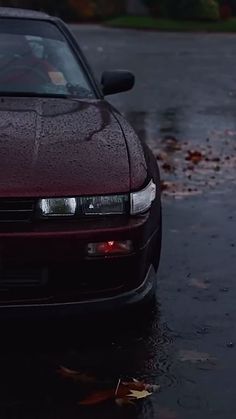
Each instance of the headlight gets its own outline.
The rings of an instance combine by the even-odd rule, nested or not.
[[[121,214],[128,213],[129,205],[129,199],[128,195],[110,195],[106,196],[85,197],[71,198],[54,198],[44,199],[40,200],[39,205],[41,216],[48,217],[70,216],[74,216],[76,215],[80,216],[87,215],[85,216],[94,215],[117,215]]]
[[[48,199],[43,199],[39,202],[39,206],[41,214],[41,216],[49,217],[64,216],[71,216],[75,215],[77,205],[76,200],[75,198],[50,198]]]
[[[127,213],[129,201],[128,195],[115,195],[111,196],[106,196],[86,197],[78,198],[79,213],[83,215],[115,215]]]
[[[147,187],[140,191],[139,192],[131,193],[131,214],[134,215],[138,214],[143,213],[148,210],[151,206],[156,197],[156,186],[152,180],[147,186]]]

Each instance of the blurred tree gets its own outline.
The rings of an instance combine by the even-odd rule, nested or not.
[[[69,5],[75,13],[75,15],[81,19],[87,20],[88,19],[103,19],[112,16],[118,15],[125,12],[125,0],[68,0]]]
[[[219,5],[217,0],[160,0],[143,0],[144,3],[147,4],[150,9],[151,13],[155,15],[166,16],[179,19],[206,20],[219,20]]]

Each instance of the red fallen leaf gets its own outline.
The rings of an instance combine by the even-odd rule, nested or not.
[[[173,187],[173,184],[171,182],[165,181],[161,181],[161,191],[163,191],[167,190],[172,187]]]
[[[174,166],[167,162],[165,162],[162,166],[163,169],[168,172],[174,172],[175,170]]]
[[[91,394],[85,399],[78,404],[85,405],[93,405],[110,400],[115,400],[117,404],[121,406],[121,405],[130,404],[132,401],[144,398],[146,398],[151,395],[154,391],[158,391],[161,386],[157,386],[146,384],[144,382],[132,379],[134,380],[131,382],[122,382],[120,379],[115,389],[108,389],[95,392]]]
[[[185,159],[188,161],[190,161],[194,164],[198,164],[199,162],[203,160],[204,156],[200,151],[188,151],[188,154]]]

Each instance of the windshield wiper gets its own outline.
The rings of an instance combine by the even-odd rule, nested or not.
[[[66,87],[68,91],[72,96],[77,97],[81,99],[85,98],[90,98],[94,97],[92,93],[90,90],[78,84],[74,85],[76,84],[67,83],[66,86]]]

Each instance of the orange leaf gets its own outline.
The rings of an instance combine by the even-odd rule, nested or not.
[[[186,160],[190,161],[195,164],[197,164],[201,161],[202,161],[204,157],[202,153],[199,151],[188,151],[188,157],[187,155]]]

